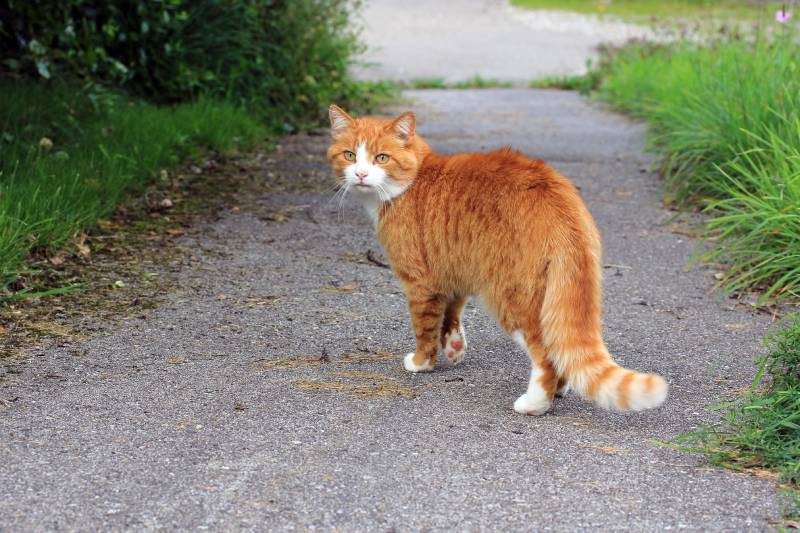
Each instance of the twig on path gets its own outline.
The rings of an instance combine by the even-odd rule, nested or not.
[[[366,259],[371,263],[382,268],[389,268],[389,265],[376,257],[375,253],[369,248],[366,253]]]

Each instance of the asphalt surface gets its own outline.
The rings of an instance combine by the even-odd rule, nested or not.
[[[621,44],[631,38],[654,37],[654,32],[648,28],[624,23],[607,18],[601,19],[579,14],[547,10],[530,10],[514,8],[505,0],[408,0],[401,2],[390,0],[368,0],[360,17],[353,21],[368,48],[362,59],[363,63],[354,73],[363,79],[407,81],[428,78],[442,79],[448,83],[464,81],[477,75],[487,78],[524,84],[546,76],[580,74],[586,71],[587,61],[596,58],[598,45],[605,43]]]
[[[464,321],[470,348],[458,368],[442,362],[433,374],[403,373],[400,357],[414,346],[404,298],[391,272],[366,259],[366,250],[379,251],[370,222],[358,204],[346,200],[341,209],[330,193],[295,191],[251,199],[218,220],[193,229],[182,241],[197,255],[163,305],[145,317],[123,321],[83,342],[49,349],[26,362],[14,383],[0,388],[0,398],[18,398],[0,410],[0,531],[190,530],[335,531],[404,531],[765,530],[780,513],[773,482],[707,466],[702,458],[657,444],[715,419],[704,407],[731,397],[750,383],[768,319],[737,308],[733,301],[709,293],[713,272],[685,265],[696,242],[674,231],[673,214],[661,208],[660,186],[642,153],[642,128],[571,93],[523,90],[410,92],[420,131],[438,151],[482,150],[509,144],[548,161],[576,182],[595,217],[605,239],[605,335],[612,354],[626,367],[663,374],[672,392],[662,409],[626,415],[602,411],[573,395],[559,400],[545,417],[523,417],[512,410],[513,401],[526,389],[528,358],[475,304],[467,308]],[[322,190],[330,183],[323,155],[327,138],[290,139],[258,170],[265,175],[312,175]]]

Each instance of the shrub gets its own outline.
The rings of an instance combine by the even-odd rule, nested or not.
[[[49,78],[66,74],[88,81],[116,86],[160,104],[190,100],[202,94],[229,99],[257,111],[274,125],[289,128],[318,119],[329,101],[351,102],[364,97],[365,87],[347,78],[347,69],[359,47],[349,15],[356,6],[348,0],[141,0],[88,2],[84,0],[5,0],[0,6],[2,54],[0,68],[8,73]]]

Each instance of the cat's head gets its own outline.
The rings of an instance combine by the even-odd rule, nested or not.
[[[345,189],[386,202],[403,193],[415,178],[422,159],[429,150],[426,143],[415,132],[416,121],[413,113],[407,112],[394,119],[386,119],[373,117],[353,118],[336,105],[330,105],[329,112],[333,140],[328,152],[328,159],[337,178]]]

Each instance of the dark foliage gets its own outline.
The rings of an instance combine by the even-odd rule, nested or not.
[[[347,102],[360,99],[365,88],[349,80],[345,72],[359,48],[349,19],[355,5],[348,0],[94,0],[0,0],[0,73],[17,76],[49,78],[66,76],[122,89],[160,104],[191,100],[201,94],[224,98],[257,111],[267,112],[272,123],[289,128],[318,119],[329,101]]]

